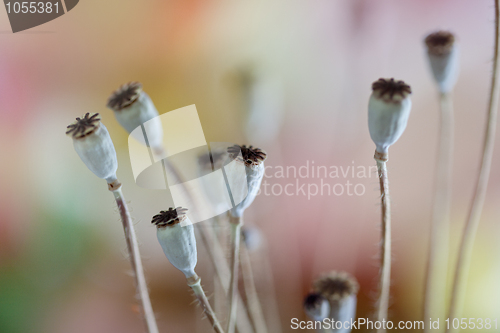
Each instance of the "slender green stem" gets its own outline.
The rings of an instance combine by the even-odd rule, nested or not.
[[[500,40],[500,25],[499,21],[500,15],[499,0],[495,0],[495,40],[493,70],[489,102],[486,130],[484,138],[482,157],[474,194],[471,204],[466,224],[462,235],[456,268],[454,276],[452,294],[448,318],[452,319],[461,317],[465,297],[467,273],[470,265],[473,245],[485,199],[491,166],[496,128],[497,116],[500,94],[500,86],[498,80],[500,76],[500,54],[499,50]],[[451,328],[446,332],[458,332]]]
[[[440,130],[436,168],[434,193],[429,248],[425,280],[423,309],[424,321],[427,322],[431,317],[440,318],[444,316],[444,300],[446,296],[446,287],[448,260],[449,234],[450,224],[450,213],[452,181],[453,149],[453,139],[454,135],[453,126],[453,107],[450,93],[440,93]],[[426,326],[423,332],[430,332],[431,328]]]
[[[386,162],[377,160],[377,166],[380,185],[382,214],[381,255],[381,268],[380,275],[379,296],[376,313],[377,319],[379,321],[387,320],[390,296],[391,268],[391,217],[390,202],[389,187]],[[379,333],[384,333],[386,330],[382,328],[376,331]]]
[[[201,279],[197,276],[188,279],[188,284],[192,289],[199,302],[202,307],[204,312],[207,316],[213,328],[216,333],[224,333],[224,332],[214,312],[211,307],[207,297],[201,285]]]
[[[232,217],[232,215],[230,219],[231,231],[232,248],[231,255],[231,274],[228,297],[229,301],[229,312],[227,329],[227,333],[234,333],[237,313],[238,280],[239,274],[238,270],[239,262],[240,245],[241,233],[241,227],[243,223],[243,217]]]
[[[263,310],[260,302],[255,284],[251,260],[250,255],[245,242],[242,242],[240,251],[241,253],[241,264],[244,287],[249,311],[253,321],[256,331],[260,333],[266,333],[268,332],[265,319]]]
[[[121,189],[121,184],[119,185],[114,184],[115,189],[110,185],[118,207],[124,231],[129,257],[133,272],[137,291],[142,307],[145,324],[149,333],[158,333],[158,330],[148,291],[147,285],[144,273],[137,239],[131,217]]]

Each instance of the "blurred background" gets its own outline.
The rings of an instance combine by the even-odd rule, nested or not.
[[[78,158],[65,131],[67,125],[86,112],[100,112],[116,146],[119,162],[118,175],[134,216],[155,312],[162,332],[210,332],[210,325],[195,305],[183,275],[169,264],[159,247],[151,217],[173,204],[168,192],[137,187],[131,172],[126,133],[105,106],[111,92],[127,81],[141,81],[161,113],[196,104],[207,141],[252,144],[268,151],[268,195],[261,193],[248,211],[245,224],[259,228],[265,240],[255,261],[257,285],[268,305],[273,303],[271,276],[279,312],[265,312],[282,323],[282,332],[289,332],[291,318],[306,320],[301,303],[316,276],[333,269],[351,272],[360,282],[358,317],[368,317],[372,313],[377,283],[380,212],[377,178],[352,174],[335,178],[276,177],[277,166],[372,167],[374,147],[367,130],[367,104],[371,83],[381,77],[401,78],[412,86],[413,108],[407,130],[391,151],[389,166],[393,207],[393,274],[391,320],[420,320],[425,262],[427,251],[439,115],[436,89],[427,64],[423,41],[425,35],[438,29],[449,29],[457,35],[461,51],[461,71],[454,95],[456,125],[451,243],[452,263],[470,199],[478,166],[485,121],[493,50],[494,1],[458,0],[338,0],[320,1],[274,0],[241,1],[83,0],[71,12],[52,22],[12,35],[5,10],[0,11],[0,333],[141,332],[142,328],[121,225],[114,201],[104,181],[95,177]],[[493,318],[500,316],[500,243],[497,238],[500,232],[500,141],[498,137],[488,193],[473,254],[464,317]],[[359,184],[360,195],[305,195],[290,188],[294,195],[278,194],[279,186],[297,182],[308,184]],[[200,246],[199,270],[208,293],[213,294],[211,264]]]

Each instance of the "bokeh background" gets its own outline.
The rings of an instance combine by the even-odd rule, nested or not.
[[[80,161],[64,132],[66,125],[85,112],[100,112],[118,150],[119,174],[134,217],[153,303],[161,332],[210,332],[210,325],[196,306],[181,274],[168,263],[157,242],[151,216],[171,205],[170,193],[139,188],[133,180],[127,148],[127,135],[105,106],[108,95],[121,84],[133,80],[141,81],[161,113],[196,103],[207,141],[251,143],[268,151],[267,166],[301,166],[309,164],[332,166],[372,166],[374,146],[367,131],[367,103],[371,83],[382,76],[406,80],[413,88],[413,109],[407,130],[391,151],[389,166],[393,207],[394,257],[391,320],[420,320],[425,262],[427,250],[439,114],[436,90],[426,63],[423,38],[435,29],[449,29],[457,35],[461,50],[461,71],[454,95],[456,125],[451,242],[452,257],[456,251],[458,235],[463,226],[478,167],[485,120],[493,49],[493,1],[461,0],[336,0],[322,1],[272,0],[242,1],[82,0],[75,9],[58,19],[27,31],[12,35],[5,10],[0,12],[0,333],[142,332],[123,234],[112,196],[103,181],[95,177]],[[266,312],[282,322],[282,332],[289,332],[291,318],[305,319],[301,303],[315,277],[332,269],[349,271],[360,283],[358,317],[368,317],[372,311],[378,271],[379,199],[377,178],[373,177],[326,179],[330,184],[350,182],[366,187],[364,195],[319,195],[309,198],[303,195],[260,195],[248,212],[246,223],[259,228],[266,240],[256,261],[257,283],[268,305],[273,302],[269,284],[271,270],[279,313]],[[497,143],[487,198],[474,250],[464,317],[493,318],[500,317],[500,243],[497,238],[500,233],[500,137]],[[201,247],[199,265],[208,293],[213,294],[210,264]],[[263,83],[263,94],[249,94],[249,77]],[[269,184],[295,183],[296,179],[266,178]],[[266,112],[250,115],[252,103],[262,103]],[[299,181],[320,184],[319,177]]]

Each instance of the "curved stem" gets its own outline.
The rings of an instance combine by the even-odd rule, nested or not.
[[[425,323],[431,316],[441,318],[444,314],[444,302],[446,291],[446,284],[448,261],[449,233],[452,180],[453,150],[453,140],[454,134],[453,125],[454,121],[453,116],[453,109],[451,95],[448,93],[440,93],[440,128],[435,181],[429,248],[425,279],[423,313]],[[429,332],[431,327],[425,327],[424,332]]]
[[[241,227],[243,223],[242,217],[234,217],[230,217],[232,247],[231,256],[231,274],[229,290],[228,297],[229,295],[229,315],[228,320],[227,333],[234,333],[236,320],[237,310],[238,282],[238,278],[239,272],[238,273],[239,259],[240,246],[241,232]]]
[[[199,302],[202,307],[204,312],[207,316],[213,328],[216,333],[224,333],[224,332],[214,312],[211,307],[207,297],[201,285],[201,279],[197,276],[188,279],[188,284],[192,289]],[[191,283],[191,280],[195,281]]]
[[[142,306],[144,319],[148,333],[158,333],[158,330],[149,296],[147,285],[144,273],[138,245],[137,239],[131,217],[120,186],[116,189],[112,190],[114,196],[120,213],[121,220],[123,227],[130,261],[134,275],[137,292]]]
[[[474,194],[471,204],[466,224],[462,236],[456,268],[454,276],[452,294],[448,319],[456,318],[461,316],[462,309],[464,302],[466,287],[466,279],[470,264],[473,245],[485,198],[492,160],[498,108],[500,93],[500,86],[498,80],[500,75],[499,71],[500,53],[499,54],[500,33],[499,16],[500,18],[499,0],[495,0],[495,40],[494,59],[487,122],[483,145],[482,157]],[[447,332],[459,331],[449,328]]]
[[[378,321],[387,320],[390,294],[391,256],[391,217],[390,202],[389,187],[386,162],[377,160],[377,167],[380,184],[382,215],[381,256],[380,287],[380,292],[377,307],[376,315]],[[385,330],[381,328],[376,332],[381,333],[385,332]]]

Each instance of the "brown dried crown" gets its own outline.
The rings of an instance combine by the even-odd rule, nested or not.
[[[107,102],[107,107],[115,111],[119,111],[128,106],[132,105],[139,97],[142,91],[142,84],[139,82],[130,82],[120,86],[117,90],[112,93]]]
[[[389,100],[389,101],[405,99],[408,95],[412,93],[410,86],[403,81],[399,80],[397,81],[393,78],[387,79],[381,78],[372,84],[372,89],[376,97]]]
[[[187,208],[178,207],[175,209],[171,208],[167,211],[160,211],[160,213],[154,216],[151,223],[156,225],[158,228],[163,227],[170,227],[175,225],[183,221],[187,218],[186,214],[188,210]]]
[[[95,132],[99,127],[101,118],[99,117],[99,113],[87,113],[82,117],[77,117],[75,122],[67,126],[66,134],[70,136],[75,139],[80,139],[85,137]]]
[[[255,167],[259,165],[265,161],[267,157],[267,153],[261,149],[252,146],[246,147],[246,145],[238,146],[240,145],[235,145],[228,148],[228,152],[231,158],[235,159],[236,158],[242,162],[244,162],[246,166],[251,168]],[[241,158],[239,154],[241,150]]]
[[[357,293],[359,289],[359,285],[354,277],[349,274],[345,272],[339,272],[333,271],[326,274],[317,279],[313,284],[313,290],[321,295],[331,301],[339,301]]]
[[[448,55],[452,50],[453,46],[455,42],[455,36],[451,32],[445,31],[438,31],[428,35],[425,39],[425,43],[428,49],[428,53],[433,55],[440,56]]]

